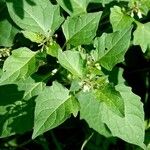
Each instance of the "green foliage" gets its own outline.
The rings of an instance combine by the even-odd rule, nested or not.
[[[59,125],[65,121],[70,115],[70,114],[74,112],[74,107],[76,111],[76,104],[78,103],[74,102],[77,100],[71,98],[69,94],[69,91],[60,84],[56,82],[55,81],[51,87],[46,87],[41,94],[37,97],[36,101],[35,114],[34,128],[33,137],[34,138],[39,135]]]
[[[75,1],[77,0],[68,0],[70,1],[66,0],[57,0],[58,3],[68,14],[73,15],[77,15],[82,13],[86,13],[86,8],[88,4],[89,0]]]
[[[96,50],[93,52],[96,61],[100,62],[100,64],[104,67],[109,70],[113,70],[111,69],[118,63],[123,61],[125,52],[126,52],[129,47],[130,43],[131,35],[131,27],[129,28],[124,29],[126,30],[122,30],[112,33],[109,34],[105,33],[100,37],[96,38],[94,42]]]
[[[110,21],[113,27],[113,31],[124,30],[129,27],[130,27],[133,21],[133,18],[125,13],[125,11],[124,13],[122,9],[121,11],[121,8],[117,6],[115,6],[112,8],[111,9]]]
[[[0,18],[1,21],[0,26],[0,46],[11,47],[13,44],[13,40],[15,36],[19,31],[19,30],[11,20],[9,16],[6,7],[5,9],[5,4],[1,3],[3,4],[0,4],[0,13],[4,15],[1,15]]]
[[[33,73],[37,71],[39,65],[38,60],[36,57],[37,53],[38,52],[33,52],[31,51],[27,48],[20,48],[13,51],[11,56],[7,58],[7,59],[4,64],[3,69],[3,73],[1,77],[0,82],[2,84],[10,83],[16,81],[20,79],[24,79],[29,76],[33,74]]]
[[[25,80],[23,82],[23,80],[9,84],[1,85],[0,88],[1,101],[0,104],[0,118],[1,122],[0,123],[1,127],[0,131],[1,137],[6,137],[15,134],[27,132],[33,128],[34,111],[35,103],[35,99],[39,93],[43,90],[44,84],[41,79],[41,83],[40,80],[37,82],[33,79],[30,77]],[[27,124],[24,126],[22,126],[22,124]],[[7,95],[6,93],[7,91]]]
[[[68,43],[72,45],[77,46],[84,44],[88,44],[92,42],[93,38],[97,35],[96,34],[97,29],[101,14],[101,12],[97,12],[99,13],[91,13],[85,14],[78,16],[72,17],[68,17],[68,18],[65,22],[62,27],[66,38],[66,43]]]
[[[121,139],[128,145],[134,148],[145,149],[150,143],[148,136],[145,131],[149,130],[149,123],[145,128],[144,124],[145,122],[144,118],[149,121],[150,116],[146,109],[147,101],[145,100],[147,95],[144,95],[144,100],[135,94],[128,85],[128,80],[123,78],[123,72],[126,73],[126,69],[130,62],[128,63],[129,58],[128,53],[130,50],[141,49],[142,57],[149,63],[150,33],[150,27],[149,16],[150,4],[149,0],[115,0],[53,0],[7,0],[5,1],[0,1],[0,17],[0,110],[0,137],[3,138],[18,134],[22,134],[33,130],[32,139],[38,139],[46,132],[51,131],[55,128],[57,128],[72,116],[78,120],[84,120],[88,125],[88,130],[92,131],[104,136],[109,140],[110,137],[115,140]],[[149,80],[145,76],[144,83],[147,87]],[[82,144],[82,148],[87,145]],[[88,139],[90,140],[94,134]]]
[[[132,93],[131,92],[130,88],[126,87],[123,85],[117,85],[116,89],[119,90],[121,95],[124,100],[125,110],[125,117],[122,117],[122,118],[118,116],[111,111],[105,106],[102,107],[104,107],[102,110],[103,122],[106,123],[107,126],[110,130],[113,136],[117,136],[130,143],[136,144],[144,148],[144,143],[143,145],[144,139],[144,123],[143,125],[144,120],[143,109],[143,105],[140,101],[139,97],[135,95]],[[132,98],[132,102],[131,100]]]
[[[49,4],[49,0],[42,0],[44,1],[36,0],[32,0],[29,4],[29,2],[25,0],[21,1],[15,0],[9,1],[11,0],[7,0],[7,5],[9,13],[14,22],[20,27],[25,30],[40,33],[48,37],[48,36],[53,34],[58,27],[59,27],[63,20],[63,19],[59,14],[59,6],[54,6]]]
[[[82,77],[84,76],[84,72],[85,68],[84,70],[85,64],[84,66],[84,61],[81,56],[79,52],[75,51],[68,51],[70,50],[63,52],[60,51],[58,54],[58,59],[60,64],[69,71],[75,76],[83,78]]]
[[[150,30],[150,23],[142,24],[138,23],[137,26],[137,28],[134,33],[134,41],[133,41],[135,45],[140,45],[144,53],[145,51],[146,53],[146,50],[150,47],[150,43],[149,38],[150,32],[149,28]]]

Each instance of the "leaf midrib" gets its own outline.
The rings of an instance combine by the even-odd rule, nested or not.
[[[125,35],[126,33],[127,35],[127,32],[132,28],[128,28],[130,29],[126,30],[126,32],[124,32],[123,36],[120,37],[112,46],[108,51],[107,49],[107,52],[99,59],[104,59],[102,58],[106,57],[107,54],[111,51],[112,51],[113,48],[122,40]],[[118,32],[120,35],[119,31],[115,31]]]
[[[65,57],[66,62],[69,64],[69,69],[70,67],[72,71],[73,70],[74,73],[72,74],[76,73],[79,77],[82,77],[82,72],[78,71],[78,68],[76,71],[76,67],[75,69],[74,65],[71,64],[70,61],[69,62],[67,58],[66,60],[67,57],[65,53],[66,52],[62,53]],[[80,58],[80,54],[78,52],[79,56]],[[66,68],[68,68],[67,66]],[[76,52],[76,54],[77,54],[77,53]],[[79,61],[79,60],[78,59],[78,61]],[[65,66],[66,66],[66,65],[65,64]],[[70,70],[70,72],[71,72],[71,71]]]
[[[2,74],[0,81],[0,84],[8,80],[8,78],[17,72],[24,67],[25,67],[25,65],[29,64],[30,61],[35,57],[36,53],[29,59],[28,60],[28,61],[24,63],[21,67],[16,70],[14,71],[16,72],[14,72],[8,76],[7,77],[6,79],[1,81],[1,80],[3,76]],[[6,72],[7,74],[7,71]],[[5,74],[5,73],[4,72],[4,74]],[[15,80],[16,80],[16,79],[15,78]]]
[[[65,42],[67,43],[72,40],[76,35],[77,37],[77,33],[78,35],[83,29],[84,31],[84,27],[85,29],[88,25],[89,27],[89,25],[97,16],[98,15],[94,16],[95,17],[91,20],[84,26],[72,36],[69,38],[68,36],[69,39]],[[98,14],[98,13],[97,12],[97,14]],[[99,12],[99,14],[100,14],[100,13]],[[72,19],[72,18],[71,17],[71,19]],[[86,17],[86,19],[87,19],[87,18]],[[68,33],[69,33],[69,32],[68,31]],[[69,34],[69,36],[70,36],[70,35]]]
[[[48,114],[50,115],[46,118],[45,122],[44,120],[43,122],[39,127],[36,133],[33,134],[35,135],[40,131],[43,126],[56,111],[57,113],[58,108],[59,109],[63,104],[65,108],[65,101],[66,103],[69,99],[69,95],[68,98],[65,100],[64,100],[55,108],[54,109],[51,113],[52,114]],[[40,113],[46,110],[49,110],[49,108],[43,110],[37,115],[42,114]],[[63,99],[59,99],[60,100],[61,100]],[[57,101],[58,99],[57,97]],[[48,100],[47,99],[47,101],[48,101]],[[55,118],[55,120],[56,120],[56,119]]]

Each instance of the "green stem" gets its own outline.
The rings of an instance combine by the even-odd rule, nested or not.
[[[93,132],[83,143],[81,149],[82,150],[83,150],[86,144],[87,144],[94,134]]]

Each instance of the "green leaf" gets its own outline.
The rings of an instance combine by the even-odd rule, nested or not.
[[[116,6],[115,6],[112,8],[111,9],[110,21],[113,27],[113,31],[125,30],[125,29],[130,27],[133,21],[133,18],[123,12],[120,7]]]
[[[97,97],[95,98],[104,104],[102,105],[106,105],[106,107],[107,107],[113,112],[121,117],[125,116],[124,115],[124,103],[123,99],[118,91],[116,91],[114,87],[109,84],[107,84],[102,86],[101,85],[100,89],[98,89],[94,90],[94,95]]]
[[[107,126],[110,130],[113,136],[119,137],[127,142],[137,145],[143,148],[145,147],[143,143],[144,141],[144,135],[145,131],[144,124],[144,116],[143,105],[139,97],[132,93],[132,92],[130,88],[123,85],[123,84],[121,85],[117,85],[116,88],[120,93],[124,100],[125,110],[125,117],[123,118],[117,115],[113,112],[107,107],[103,105],[103,107],[101,110],[102,120]]]
[[[73,15],[77,15],[82,13],[86,13],[86,8],[88,4],[89,0],[57,0],[58,3],[68,14]]]
[[[67,101],[65,104],[67,105],[65,106],[69,108],[69,112],[72,113],[74,117],[77,117],[78,113],[80,109],[80,105],[77,99],[73,96],[71,96]]]
[[[53,34],[59,27],[63,21],[64,20],[60,15],[59,6],[57,5],[53,5],[48,1],[50,0],[31,0],[33,1],[29,3],[28,1],[24,0],[7,0],[7,5],[9,13],[14,22],[20,27],[25,30],[43,34],[44,35],[47,37],[49,37],[49,35],[53,35]]]
[[[119,67],[118,68],[117,66],[113,68],[109,75],[109,82],[115,84],[113,85],[122,84],[126,82],[123,76],[124,70],[123,68]]]
[[[57,58],[58,56],[59,51],[61,51],[61,47],[59,46],[60,45],[55,42],[56,41],[51,41],[50,43],[45,46],[46,52],[47,54]]]
[[[32,137],[33,138],[37,137],[38,135],[42,134],[47,131],[51,129],[56,127],[65,121],[71,114],[72,113],[77,114],[75,113],[77,109],[76,108],[77,103],[76,100],[71,98],[69,94],[69,90],[68,90],[60,84],[56,82],[53,82],[53,85],[50,87],[46,87],[42,93],[37,97],[36,101],[35,114],[34,127],[34,131]],[[76,106],[73,106],[74,105]],[[73,109],[74,108],[76,109]]]
[[[74,46],[82,45],[83,44],[87,44],[91,43],[93,39],[96,35],[96,33],[98,26],[100,18],[102,13],[100,12],[96,13],[91,13],[80,15],[82,16],[68,17],[67,19],[63,25],[62,27],[66,38],[66,43],[68,43]]]
[[[22,133],[32,130],[33,126],[34,114],[35,101],[34,101],[37,95],[43,90],[44,84],[41,82],[37,82],[33,79],[31,78],[29,78],[23,81],[20,81],[16,83],[5,85],[1,85],[0,88],[0,95],[1,99],[0,104],[0,137],[5,137],[10,136],[14,134]],[[7,91],[7,95],[6,93]]]
[[[58,56],[59,63],[66,69],[71,72],[74,76],[82,78],[84,76],[85,72],[84,66],[85,66],[84,60],[82,58],[79,52],[75,51],[68,50],[68,51],[63,52],[59,51]]]
[[[1,13],[0,11],[0,13],[4,15],[0,15],[0,46],[11,47],[13,44],[14,38],[17,33],[18,33],[19,29],[16,28],[9,17],[9,13],[8,15],[7,10],[5,7]]]
[[[70,91],[74,93],[79,91],[81,88],[82,87],[78,84],[81,82],[79,79],[74,79],[73,81],[72,79],[71,88],[70,86]]]
[[[28,39],[29,39],[33,42],[40,43],[42,43],[44,39],[44,36],[34,32],[28,31],[22,31],[23,35]]]
[[[110,109],[104,102],[100,102],[91,92],[87,93],[79,93],[78,97],[80,104],[81,109],[80,110],[80,115],[81,119],[85,119],[89,126],[101,134],[105,136],[111,136],[118,137],[124,140],[129,143],[137,145],[143,148],[144,149],[145,148],[144,141],[144,116],[143,105],[140,101],[139,97],[132,93],[131,89],[121,84],[116,87],[116,88],[120,93],[124,101],[125,109],[125,116],[121,117]]]
[[[148,13],[150,9],[150,1],[148,0],[130,0],[128,6],[131,8],[135,8],[135,6],[138,10],[139,11],[146,16]]]
[[[97,50],[93,51],[93,56],[95,60],[95,61],[99,61],[101,65],[105,68],[109,70],[113,70],[111,69],[118,63],[123,61],[124,60],[124,56],[128,48],[129,48],[131,36],[131,27],[129,28],[125,29],[127,30],[118,31],[109,34],[105,33],[100,37],[95,39],[94,44],[96,49]]]
[[[141,11],[144,15],[147,15],[150,9],[150,1],[148,0],[141,0],[139,4],[139,7]]]
[[[147,49],[148,48],[150,47],[150,23],[146,23],[144,24],[138,23],[137,26],[137,28],[134,32],[134,37],[133,44],[136,45],[140,45],[142,49],[142,50],[144,53]]]
[[[23,79],[29,76],[35,72],[36,72],[39,66],[39,62],[37,58],[36,58],[38,54],[37,52],[33,52],[29,49],[24,47],[25,48],[21,48],[14,50],[13,49],[12,55],[8,57],[4,63],[3,69],[3,73],[1,78],[0,79],[0,84],[4,84],[19,80],[19,79]]]
[[[78,96],[78,98],[80,105],[80,119],[84,119],[88,124],[90,128],[92,128],[98,132],[99,133],[107,137],[112,136],[111,134],[103,122],[102,123],[101,108],[100,101],[98,101],[96,100],[94,95],[92,94],[94,93],[87,92],[89,93],[85,92],[87,93],[83,92],[80,92]]]

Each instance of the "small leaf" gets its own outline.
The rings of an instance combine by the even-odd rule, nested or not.
[[[103,103],[105,104],[103,105],[107,105],[105,106],[116,114],[120,116],[121,117],[125,116],[124,115],[124,104],[123,99],[119,93],[120,92],[116,91],[114,87],[109,84],[107,84],[102,86],[98,89],[94,90],[94,94],[96,97],[96,99]]]
[[[32,4],[25,0],[15,0],[11,1],[7,0],[7,5],[9,13],[14,22],[20,27],[25,30],[30,31],[37,33],[43,34],[44,36],[49,37],[49,35],[53,35],[53,34],[59,27],[63,21],[64,20],[60,15],[59,6],[57,5],[53,5],[48,1],[50,0],[32,0]]]
[[[23,79],[29,76],[35,72],[38,68],[39,66],[38,59],[36,59],[36,57],[38,54],[37,52],[33,52],[29,49],[24,47],[25,48],[21,48],[14,50],[13,49],[12,55],[8,57],[4,63],[3,69],[3,73],[1,78],[0,79],[0,84],[4,84],[19,80],[19,79]]]
[[[44,38],[44,36],[34,32],[28,31],[22,31],[23,35],[27,38],[31,40],[32,42],[41,43],[43,42]]]
[[[133,21],[133,18],[126,14],[122,12],[121,8],[117,6],[115,6],[112,8],[111,9],[110,21],[113,27],[113,31],[125,30],[125,29],[130,27]]]
[[[94,44],[96,48],[96,51],[93,51],[93,56],[95,60],[95,61],[99,61],[101,65],[105,68],[109,70],[113,70],[111,69],[118,63],[123,61],[124,60],[124,56],[128,48],[129,48],[131,36],[131,27],[124,30],[123,30],[108,34],[104,33],[101,37],[95,39]]]
[[[100,18],[102,13],[100,12],[96,13],[91,13],[80,15],[82,16],[68,17],[67,19],[63,25],[62,27],[66,38],[66,43],[68,43],[74,46],[82,45],[83,44],[87,44],[91,43],[93,39],[96,35],[96,33],[98,26]]]
[[[85,65],[84,61],[81,56],[79,52],[75,51],[67,50],[69,51],[62,52],[60,51],[58,55],[58,59],[60,64],[69,71],[75,76],[82,78],[84,75],[84,65]]]
[[[144,24],[138,23],[137,26],[137,28],[134,32],[134,37],[133,44],[136,45],[140,45],[142,49],[142,50],[144,53],[147,49],[148,48],[150,47],[150,23],[146,23]]]
[[[80,107],[80,105],[76,98],[73,96],[72,95],[68,101],[67,100],[66,107],[68,104],[68,107],[70,111],[70,113],[72,113],[74,117],[77,117]]]
[[[51,41],[50,43],[45,46],[46,52],[47,54],[57,58],[58,56],[59,51],[61,51],[61,47],[54,41]]]
[[[78,109],[72,105],[77,105],[75,101],[71,98],[69,94],[69,90],[68,90],[60,84],[56,82],[53,82],[53,85],[50,87],[46,87],[42,93],[37,97],[36,101],[35,114],[34,127],[34,131],[32,137],[33,138],[37,137],[38,135],[42,134],[47,131],[51,129],[56,127],[65,121],[71,114],[72,113],[76,114],[76,110]]]

